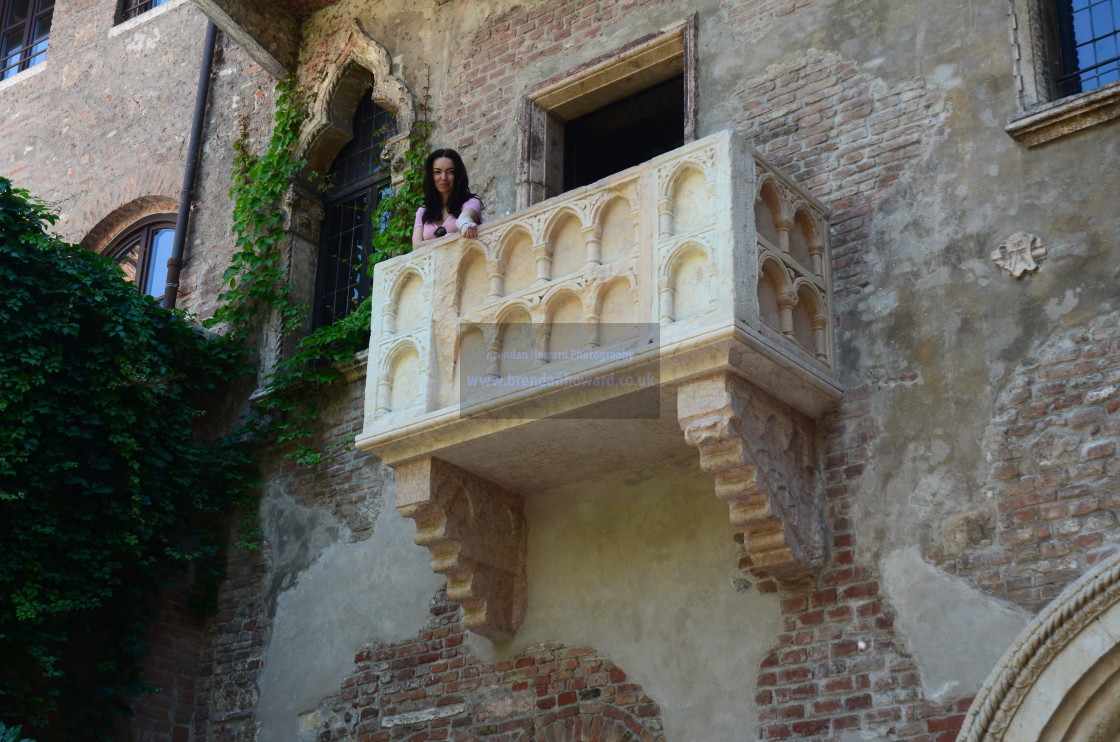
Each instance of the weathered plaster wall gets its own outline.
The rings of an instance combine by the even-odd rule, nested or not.
[[[736,566],[736,553],[725,505],[713,495],[710,477],[699,470],[695,459],[669,465],[609,477],[591,484],[567,487],[533,496],[528,503],[530,538],[528,559],[529,605],[522,628],[509,646],[499,647],[472,635],[467,642],[480,657],[508,658],[535,644],[551,641],[596,647],[622,667],[660,704],[667,739],[734,739],[753,698],[755,671],[780,625],[780,610],[776,598],[750,590]]]
[[[1002,131],[1018,104],[1006,4],[952,1],[933,12],[920,2],[666,0],[454,3],[342,0],[305,20],[302,56],[307,80],[338,61],[327,52],[354,19],[390,53],[396,75],[432,107],[437,143],[461,149],[492,217],[514,209],[517,124],[523,93],[535,85],[694,13],[698,36],[700,136],[733,127],[831,208],[837,342],[845,400],[822,429],[829,563],[810,583],[783,587],[764,581],[738,591],[727,517],[693,462],[646,478],[625,475],[530,500],[529,615],[512,645],[498,648],[466,636],[391,503],[391,472],[353,452],[336,463],[301,470],[268,454],[263,550],[235,553],[202,666],[196,725],[216,739],[312,737],[330,729],[386,734],[380,722],[445,702],[464,705],[475,728],[523,725],[601,703],[649,734],[684,740],[812,737],[922,739],[954,734],[965,706],[1019,625],[1117,542],[1120,341],[1117,326],[1120,140],[1112,123],[1027,150]],[[65,236],[79,240],[121,207],[177,197],[205,21],[189,3],[114,30],[110,2],[59,0],[49,60],[43,69],[0,85],[0,167],[20,185],[59,203]],[[216,62],[194,227],[188,243],[184,306],[210,314],[231,246],[228,190],[233,144],[244,120],[253,148],[263,147],[273,103],[272,79],[225,39]],[[1015,231],[1036,234],[1049,251],[1038,272],[1015,280],[991,264],[991,250]],[[359,383],[340,390],[322,426],[325,439],[340,441],[361,424]],[[954,637],[981,623],[985,656],[963,652]]]
[[[342,1],[306,20],[302,57],[307,80],[327,69],[352,18],[391,54],[395,74],[432,107],[437,143],[462,150],[491,216],[514,209],[517,123],[524,90],[694,13],[698,29],[699,135],[732,127],[833,209],[832,247],[841,378],[849,393],[824,437],[829,564],[811,584],[740,594],[709,584],[709,601],[752,606],[736,623],[687,611],[687,623],[714,621],[708,630],[673,633],[670,617],[695,600],[686,567],[608,533],[632,525],[637,491],[612,481],[613,497],[595,495],[606,483],[563,494],[575,507],[539,498],[531,501],[530,614],[512,646],[497,649],[467,638],[483,677],[551,642],[592,647],[626,671],[656,703],[668,738],[724,739],[731,723],[754,717],[764,738],[868,733],[897,740],[952,733],[989,668],[1027,618],[1007,598],[1035,611],[1115,539],[1113,440],[1116,342],[1090,318],[1112,311],[1117,277],[1117,139],[1102,126],[1030,151],[1011,140],[1002,124],[1019,109],[1005,6],[956,2],[934,14],[917,2],[630,2],[603,7],[593,2],[446,4]],[[1083,335],[1098,343],[1093,368],[1077,371],[1084,421],[1070,421],[1078,453],[1061,483],[1075,510],[1035,512],[1036,502],[993,498],[1032,472],[998,468],[1007,405],[1032,372],[1029,358],[1041,348],[1075,346]],[[734,687],[753,695],[755,711],[724,712],[716,688],[682,683],[690,666],[670,663],[679,653],[711,657],[722,680],[752,666]],[[1014,280],[991,263],[989,253],[1015,231],[1037,234],[1050,251],[1037,274]],[[357,662],[362,671],[403,684],[393,658],[416,642],[401,641]],[[956,636],[981,622],[986,658],[962,650]],[[387,714],[382,690],[357,696]],[[351,701],[342,690],[329,701],[335,713]],[[716,551],[702,552],[713,561],[695,574],[715,575]],[[663,585],[651,591],[656,572],[636,554],[651,556]],[[938,620],[930,601],[962,621]],[[1082,464],[1100,460],[1095,480]],[[712,520],[709,535],[726,529]]]
[[[739,572],[724,505],[711,494],[709,478],[688,461],[534,496],[530,505],[529,610],[517,639],[501,647],[469,634],[465,647],[474,662],[489,666],[536,654],[542,646],[592,647],[627,673],[660,708],[667,738],[732,739],[753,696],[755,670],[780,623],[777,599],[748,589]],[[329,702],[364,647],[413,642],[428,628],[430,603],[443,581],[429,569],[427,551],[411,542],[415,527],[391,508],[392,486],[367,489],[368,501],[381,501],[371,535],[363,540],[346,544],[345,527],[323,510],[300,505],[282,491],[269,492],[264,509],[265,539],[270,544],[269,635],[264,643],[255,714],[261,740],[293,740],[301,729],[310,734],[332,709]],[[477,689],[465,698],[483,723],[496,713]],[[385,483],[389,469],[371,464]],[[392,673],[379,675],[386,686]]]

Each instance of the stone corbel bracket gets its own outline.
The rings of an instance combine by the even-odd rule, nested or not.
[[[702,469],[714,475],[716,495],[728,503],[732,525],[744,533],[745,565],[754,575],[791,582],[810,574],[821,566],[824,558],[822,517],[823,485],[814,451],[815,425],[808,417],[777,401],[731,372],[723,372],[683,383],[677,391],[678,420],[688,443],[699,450]]]
[[[461,604],[465,628],[494,640],[502,640],[513,636],[525,615],[527,586],[525,574],[527,527],[522,496],[437,458],[425,457],[396,466],[397,495],[396,504],[401,514],[416,521],[416,543],[429,549],[432,570],[447,577],[447,597]]]

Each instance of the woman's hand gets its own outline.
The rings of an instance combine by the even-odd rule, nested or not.
[[[478,234],[478,224],[481,220],[480,215],[472,209],[464,209],[457,219],[460,233],[465,237],[471,239],[476,239]]]

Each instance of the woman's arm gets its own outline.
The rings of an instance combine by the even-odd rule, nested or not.
[[[481,221],[480,215],[475,209],[464,207],[461,212],[457,221],[460,231],[464,237],[471,239],[476,239],[478,234],[478,226]]]
[[[417,249],[425,241],[423,238],[423,221],[424,207],[420,207],[417,211],[414,223],[414,227],[411,240],[413,249]]]
[[[471,197],[462,206],[457,222],[459,229],[463,236],[472,239],[476,239],[478,232],[477,226],[482,223],[481,212],[482,207],[481,202],[477,197]]]

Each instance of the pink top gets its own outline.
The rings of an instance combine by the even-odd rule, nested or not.
[[[436,239],[435,232],[440,225],[433,223],[427,223],[423,222],[423,218],[425,211],[425,207],[421,206],[416,213],[415,226],[423,228],[422,239],[427,240]],[[472,209],[478,214],[481,220],[482,204],[478,198],[471,198],[463,203],[463,209]],[[448,233],[455,233],[460,231],[455,217],[450,215],[443,225]]]

